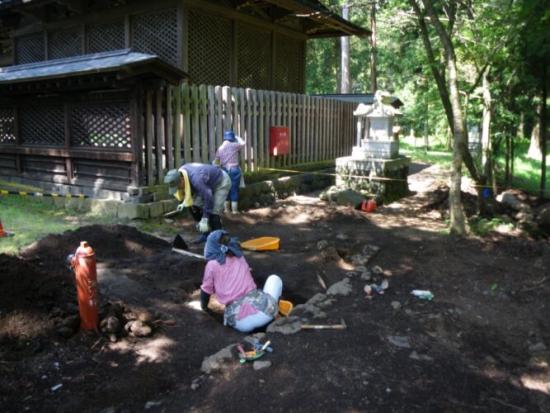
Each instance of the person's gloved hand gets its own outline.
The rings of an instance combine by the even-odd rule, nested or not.
[[[208,218],[203,217],[199,223],[197,225],[197,230],[202,233],[206,233],[210,231],[209,230]]]
[[[217,166],[221,166],[221,162],[220,159],[215,159],[212,161],[212,165]]]
[[[183,210],[185,207],[183,203],[179,204],[178,205],[176,209],[178,212],[184,211]]]

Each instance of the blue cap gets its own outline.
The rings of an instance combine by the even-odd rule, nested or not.
[[[235,139],[235,135],[233,131],[232,130],[228,130],[224,132],[224,140],[231,141],[229,142],[233,142],[237,139]]]

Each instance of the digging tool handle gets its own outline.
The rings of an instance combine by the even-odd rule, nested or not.
[[[205,260],[205,256],[201,255],[187,251],[175,248],[172,248],[172,251],[182,255],[193,257],[198,259]]]
[[[300,327],[303,329],[318,330],[327,329],[342,330],[346,329],[346,325],[339,324],[335,325],[318,325],[304,324]]]

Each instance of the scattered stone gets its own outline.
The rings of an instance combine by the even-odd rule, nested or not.
[[[529,206],[521,201],[518,197],[519,195],[518,191],[514,190],[507,190],[497,195],[496,200],[506,206],[518,211],[524,209],[528,208]]]
[[[253,362],[253,367],[255,371],[260,370],[271,367],[272,363],[271,361],[267,361],[257,360]]]
[[[372,275],[371,271],[367,270],[368,271],[364,271],[361,275],[361,280],[368,281],[370,281],[372,279]]]
[[[536,216],[536,220],[539,225],[544,229],[547,231],[550,231],[550,203],[547,203],[538,208]]]
[[[333,304],[335,300],[332,298],[326,296],[328,295],[321,293],[317,293],[306,302],[307,305],[312,305],[316,306],[320,308],[325,308]]]
[[[351,261],[354,266],[364,266],[368,263],[369,259],[369,257],[364,255],[358,254],[351,256]]]
[[[138,310],[136,311],[137,315],[137,319],[141,321],[146,323],[150,323],[153,321],[153,317],[151,313],[149,311],[145,310]]]
[[[276,320],[269,325],[266,330],[269,333],[279,333],[285,335],[295,334],[301,330],[302,323],[298,317],[294,316],[280,318]]]
[[[156,407],[162,405],[163,402],[161,401],[147,401],[144,406],[145,410],[148,410],[154,407]]]
[[[419,354],[415,351],[412,351],[410,355],[409,356],[410,359],[421,361],[433,361],[433,358],[427,355]]]
[[[546,346],[543,342],[539,342],[535,344],[529,346],[529,352],[533,353],[542,352],[546,351],[547,347]]]
[[[72,337],[75,333],[75,330],[65,326],[61,326],[57,328],[56,333],[60,336],[67,339],[68,338]]]
[[[339,233],[336,235],[336,239],[341,240],[347,240],[349,237],[343,233]]]
[[[321,258],[326,261],[339,261],[341,258],[336,248],[332,246],[329,246],[322,250],[320,254]]]
[[[122,326],[120,321],[116,316],[112,315],[111,315],[101,320],[100,325],[100,331],[104,333],[105,334],[118,334],[121,330]]]
[[[328,288],[327,293],[329,295],[340,295],[345,296],[349,295],[352,291],[352,286],[350,281],[348,278],[344,278],[344,279],[332,285]]]
[[[100,411],[100,413],[117,413],[117,408],[112,406],[110,406]]]
[[[261,342],[266,338],[266,334],[262,332],[260,332],[252,335],[246,336],[244,339],[244,341],[252,345],[256,343],[257,342]]]
[[[146,337],[151,336],[153,332],[151,327],[147,324],[140,320],[134,320],[128,322],[125,326],[125,330],[132,335],[136,337]]]
[[[359,273],[352,271],[350,271],[345,273],[346,277],[350,278],[354,278]]]
[[[401,303],[398,301],[392,301],[391,304],[392,308],[397,311],[401,309]]]
[[[380,266],[376,265],[372,267],[372,273],[375,275],[383,275],[384,271]]]
[[[367,269],[365,266],[363,266],[359,265],[361,266],[355,266],[355,271],[360,272],[358,273],[362,273],[368,270]]]
[[[190,386],[191,390],[195,391],[196,390],[201,386],[204,381],[206,377],[205,375],[200,375],[192,380],[192,382]]]
[[[411,348],[411,347],[408,336],[387,336],[387,338],[389,342],[397,347],[402,348]]]
[[[222,370],[225,363],[233,358],[232,350],[235,345],[231,344],[214,354],[209,356],[205,357],[201,365],[201,369],[204,373],[209,374],[212,372]]]
[[[329,246],[329,242],[325,240],[321,240],[317,242],[317,248],[320,252],[321,251],[325,249]]]

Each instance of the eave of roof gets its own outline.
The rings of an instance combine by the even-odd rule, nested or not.
[[[322,23],[331,30],[321,30],[316,32],[306,33],[311,37],[332,37],[349,35],[362,36],[367,36],[372,33],[366,29],[354,24],[329,10],[318,1],[310,0],[262,0],[266,2],[291,11],[298,17],[307,18],[315,22]]]
[[[156,55],[134,52],[128,49],[79,56],[0,68],[0,84],[11,84],[89,75],[104,73],[121,73],[131,77],[147,73],[163,79],[172,83],[176,83],[180,80],[189,77],[186,73],[175,67],[163,61]]]

